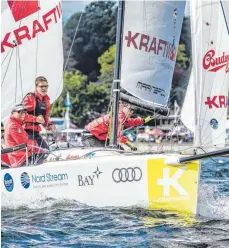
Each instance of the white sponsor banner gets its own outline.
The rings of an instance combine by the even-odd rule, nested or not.
[[[19,103],[28,92],[34,91],[35,87],[35,79],[38,75],[46,77],[49,83],[49,94],[52,102],[57,98],[62,90],[63,62],[62,37],[62,13],[60,1],[56,0],[42,1],[35,0],[33,1],[9,1],[5,2],[1,15],[1,68],[2,72],[1,83],[2,87],[1,102],[2,105],[1,110],[2,120],[9,116],[11,108],[15,103]]]
[[[42,165],[32,167],[23,167],[15,169],[6,170],[2,170],[2,205],[5,207],[25,205],[29,206],[33,203],[47,198],[71,200],[75,200],[80,203],[99,207],[110,206],[130,206],[140,204],[148,206],[148,183],[146,167],[146,157],[137,157],[135,161],[124,159],[102,157],[97,159],[89,158],[73,161],[66,161],[46,163]]]
[[[171,87],[173,73],[175,64],[177,48],[179,43],[180,35],[184,12],[185,5],[185,1],[130,1],[125,2],[125,7],[122,48],[121,75],[121,87],[140,99],[162,105],[166,105],[167,103]]]

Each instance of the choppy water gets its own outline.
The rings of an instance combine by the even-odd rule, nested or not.
[[[2,247],[157,247],[161,248],[178,247],[196,247],[200,248],[211,247],[220,247],[225,248],[229,247],[229,158],[216,158],[216,162],[209,160],[204,161],[202,168],[198,215],[194,217],[186,216],[179,216],[176,212],[150,211],[138,208],[127,209],[121,208],[109,208],[99,209],[81,205],[75,202],[57,202],[51,199],[44,202],[39,202],[27,208],[21,208],[13,210],[7,209],[2,209]]]

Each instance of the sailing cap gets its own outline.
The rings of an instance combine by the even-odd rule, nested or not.
[[[16,112],[23,110],[27,111],[26,107],[22,104],[16,104],[12,109],[11,113]]]

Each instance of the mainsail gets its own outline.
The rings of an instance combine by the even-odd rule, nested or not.
[[[52,102],[58,97],[62,90],[63,59],[62,38],[62,15],[61,4],[59,0],[40,1],[36,0],[32,1],[11,1],[9,0],[4,3],[2,10],[1,39],[1,66],[2,72],[1,85],[2,89],[1,102],[1,117],[3,121],[10,114],[10,110],[14,104],[20,102],[27,92],[34,91],[34,84],[36,76],[43,76],[47,78],[49,83],[49,93]]]
[[[121,95],[121,99],[129,103],[142,107],[155,113],[165,115],[168,113],[167,109],[167,104],[171,87],[172,79],[179,40],[186,1],[119,1],[116,40],[116,53],[112,94],[112,130],[110,140],[110,146],[117,146],[118,115],[119,101]],[[128,100],[124,99],[120,93],[120,83],[122,88],[132,95]]]
[[[125,9],[123,21],[123,26],[121,64],[121,87],[126,90],[134,96],[144,101],[166,107],[169,97],[176,58],[176,54],[179,43],[180,36],[184,13],[185,1],[125,1]]]
[[[193,66],[190,81],[181,115],[183,123],[191,130],[195,132],[195,145],[202,146],[224,146],[225,142],[226,132],[227,106],[229,79],[229,32],[228,28],[229,10],[229,2],[225,1],[190,1],[192,37],[192,52]]]

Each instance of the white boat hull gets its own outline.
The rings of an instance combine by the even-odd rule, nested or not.
[[[120,206],[124,207],[135,206],[169,209],[185,212],[196,213],[199,175],[199,166],[198,162],[176,166],[168,166],[164,164],[165,155],[115,155],[111,153],[104,157],[106,152],[102,152],[103,156],[99,157],[99,152],[96,152],[92,158],[64,161],[52,162],[48,162],[38,166],[24,167],[19,168],[2,170],[2,207],[30,206],[31,203],[49,198],[64,200],[75,200],[80,203],[98,207],[113,206]]]

